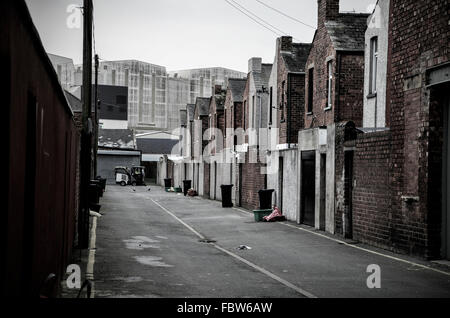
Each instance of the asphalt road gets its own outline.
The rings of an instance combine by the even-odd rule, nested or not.
[[[153,297],[188,298],[311,297],[450,297],[450,272],[447,267],[441,267],[429,262],[395,254],[358,244],[349,244],[334,236],[289,222],[275,223],[255,223],[251,213],[236,209],[223,209],[220,202],[196,198],[187,198],[182,195],[164,192],[160,187],[152,186],[150,192],[144,187],[124,187],[109,186],[101,202],[104,216],[98,220],[95,239],[96,249],[94,267],[95,297]],[[379,265],[381,288],[367,288],[367,267],[372,264]],[[252,249],[239,249],[244,244]]]

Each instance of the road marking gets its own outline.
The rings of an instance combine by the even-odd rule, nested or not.
[[[306,229],[292,225],[287,223],[279,222],[279,224],[289,227],[316,235],[338,243],[347,246],[373,254],[394,260],[405,263],[425,269],[427,269],[445,275],[450,276],[450,272],[447,272],[436,269],[426,265],[420,264],[410,261],[389,255],[378,252],[348,243],[344,241],[330,237],[326,235],[322,234]]]
[[[297,286],[287,281],[282,278],[259,266],[245,259],[240,256],[225,249],[214,243],[210,244],[210,245],[236,259],[271,278],[286,286],[287,287],[292,289],[304,296],[310,298],[317,298],[316,296]],[[197,231],[191,226],[182,220],[173,213],[163,206],[157,202],[151,199],[151,201],[182,224],[197,236],[201,239],[205,239],[205,237]]]
[[[405,263],[425,269],[449,276],[450,276],[450,272],[443,271],[426,265],[420,264],[410,261],[389,255],[378,252],[348,243],[344,241],[330,237],[329,236],[306,229],[282,222],[277,223],[299,230],[313,234],[344,245],[350,247],[357,249],[373,254],[394,260]],[[251,213],[239,208],[233,208],[235,210],[249,214]]]
[[[251,214],[251,212],[243,210],[244,209],[238,209],[240,208],[233,207],[232,209],[240,212],[246,215],[247,216]]]
[[[152,198],[151,201],[161,208],[163,210],[174,218],[179,222],[182,224],[202,240],[206,238],[189,225],[179,218],[174,214],[164,207],[154,200]]]
[[[89,253],[86,271],[86,279],[89,279],[91,282],[91,298],[95,298],[94,277],[94,265],[95,261],[96,245],[96,237],[97,217],[93,217],[92,224],[92,226],[90,236],[89,249]]]

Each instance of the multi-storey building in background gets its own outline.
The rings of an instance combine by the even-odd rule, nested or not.
[[[169,75],[174,78],[183,78],[189,80],[190,99],[188,103],[195,103],[197,97],[210,97],[214,95],[216,85],[220,85],[224,90],[227,87],[229,78],[245,78],[246,74],[241,72],[220,67],[214,67],[212,68],[204,68],[173,71],[169,72]]]
[[[99,84],[117,86],[127,86],[129,90],[128,97],[128,128],[133,129],[139,132],[151,130],[170,131],[179,127],[179,111],[189,103],[195,103],[197,97],[212,97],[215,85],[220,85],[225,88],[229,77],[246,77],[244,73],[219,67],[167,72],[166,67],[135,60],[127,60],[123,61],[105,61],[100,63],[98,80]],[[77,67],[75,74],[82,72],[81,67]]]

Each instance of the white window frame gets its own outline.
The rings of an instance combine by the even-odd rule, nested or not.
[[[327,105],[326,109],[331,109],[332,107],[332,91],[333,73],[333,61],[331,60],[327,62],[327,74],[328,78],[327,81],[328,85],[327,90]]]
[[[378,38],[379,37],[375,36],[370,39],[370,72],[369,77],[370,75],[369,88],[369,94],[376,94],[377,92],[377,77],[378,55]]]

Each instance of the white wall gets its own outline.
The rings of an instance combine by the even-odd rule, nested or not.
[[[128,129],[128,121],[118,120],[109,120],[101,119],[99,120],[100,128],[105,129]]]
[[[330,233],[334,234],[335,228],[335,223],[334,219],[335,211],[335,123],[327,127],[326,132],[320,128],[300,130],[299,134],[297,164],[297,189],[296,202],[297,210],[296,221],[300,222],[301,205],[302,181],[301,157],[303,151],[316,151],[315,183],[315,228],[321,229],[320,218],[321,211],[325,213],[325,230]],[[322,186],[321,169],[321,155],[326,154],[326,160],[325,165],[326,173],[325,180],[326,184]],[[321,188],[325,186],[325,198],[323,202],[321,199]],[[324,138],[326,133],[326,139]]]
[[[365,65],[364,90],[363,127],[370,128],[379,127],[386,127],[386,86],[388,50],[388,34],[389,12],[389,4],[390,0],[379,0],[377,5],[373,13],[368,19],[368,25],[365,36]],[[371,49],[370,41],[374,36],[378,36],[378,52],[377,75],[377,91],[376,96],[369,97],[370,73],[370,53]]]

